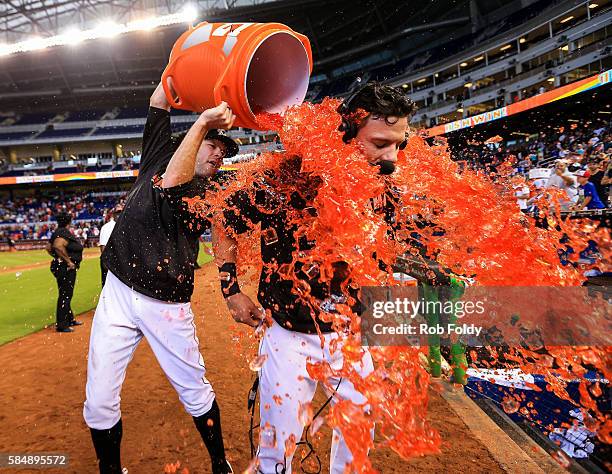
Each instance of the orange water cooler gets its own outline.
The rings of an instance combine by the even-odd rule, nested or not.
[[[287,107],[302,103],[306,94],[313,65],[311,48],[308,38],[279,23],[209,23],[203,22],[183,33],[173,46],[169,63],[162,76],[162,84],[167,97],[174,108],[199,112],[217,105],[222,101],[227,102],[236,116],[235,126],[259,129],[254,115],[261,113],[283,113]]]

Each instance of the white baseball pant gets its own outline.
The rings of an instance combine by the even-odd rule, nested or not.
[[[189,303],[172,303],[156,300],[131,289],[109,271],[95,313],[90,338],[87,375],[86,396],[83,414],[89,428],[100,430],[112,428],[121,419],[120,394],[127,367],[142,337],[146,338],[161,367],[177,392],[180,400],[189,414],[196,417],[205,414],[211,409],[215,396],[212,387],[205,377],[205,368],[196,334],[193,314]]]
[[[317,382],[310,377],[306,368],[307,359],[312,363],[327,361],[333,370],[342,368],[343,360],[340,343],[334,353],[330,354],[330,342],[339,336],[335,333],[324,334],[324,345],[322,349],[320,337],[316,334],[312,335],[287,330],[275,322],[266,331],[260,344],[259,353],[268,355],[260,371],[260,429],[267,424],[276,431],[276,443],[274,447],[260,445],[258,451],[259,469],[262,474],[275,474],[282,471],[276,469],[284,464],[287,474],[291,474],[291,458],[285,459],[285,442],[293,433],[296,442],[301,439],[303,427],[298,418],[299,406],[312,401],[317,387]],[[334,430],[331,451],[329,473],[334,474],[344,474],[346,465],[354,459],[339,430]],[[339,400],[350,400],[357,404],[366,404],[366,398],[356,390],[350,381],[343,379],[339,385],[339,378],[331,377],[327,381],[332,388],[338,387],[332,398],[332,404]],[[355,365],[355,369],[360,376],[364,377],[374,370],[370,353],[366,352],[360,363]],[[332,390],[326,389],[327,396],[332,395]]]

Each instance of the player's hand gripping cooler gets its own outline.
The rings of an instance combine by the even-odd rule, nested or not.
[[[200,112],[226,101],[236,116],[235,126],[260,129],[255,116],[261,113],[275,114],[284,112],[287,107],[302,103],[305,98],[313,65],[311,47],[308,38],[279,23],[211,23],[203,22],[182,34],[173,46],[169,63],[162,76],[162,83],[169,103],[175,108]]]

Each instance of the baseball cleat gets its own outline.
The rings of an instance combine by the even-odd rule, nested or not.
[[[69,327],[64,327],[66,328],[56,328],[56,332],[65,333],[74,332],[74,330],[73,329]]]

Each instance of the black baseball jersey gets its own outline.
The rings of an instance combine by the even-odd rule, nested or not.
[[[280,167],[280,179],[275,172],[267,171],[255,179],[252,188],[241,190],[233,194],[224,213],[226,223],[237,235],[246,232],[256,224],[261,224],[261,253],[263,264],[259,282],[258,299],[264,309],[270,310],[273,319],[286,329],[306,333],[317,333],[317,324],[322,333],[332,332],[331,323],[324,322],[319,317],[321,305],[325,301],[333,303],[341,300],[341,286],[347,265],[343,261],[334,262],[334,276],[329,283],[320,282],[318,274],[308,271],[310,267],[298,261],[294,262],[295,276],[309,285],[311,298],[300,298],[292,279],[285,278],[277,269],[284,264],[291,263],[294,250],[307,251],[315,247],[316,242],[308,238],[308,222],[313,216],[312,202],[321,183],[320,177],[300,171],[301,161],[299,157],[284,159]],[[386,213],[387,201],[377,211]]]
[[[144,131],[141,160],[138,178],[129,193],[123,211],[120,215],[102,256],[104,266],[125,284],[143,294],[162,301],[182,303],[190,300],[193,291],[194,271],[198,250],[199,238],[209,222],[198,213],[192,213],[183,197],[203,197],[210,183],[196,178],[189,182],[172,188],[162,189],[160,185],[162,176],[174,152],[174,147],[171,138],[170,113],[166,110],[150,107]]]

